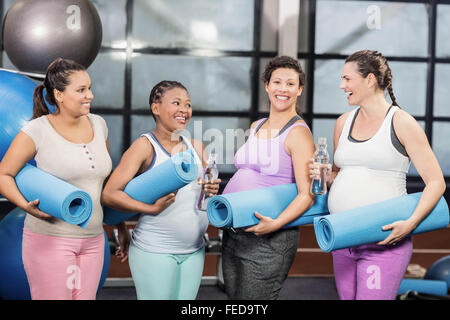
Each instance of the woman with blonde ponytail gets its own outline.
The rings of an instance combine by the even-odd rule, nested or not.
[[[32,299],[61,299],[65,300],[80,299],[95,299],[103,267],[104,253],[103,214],[100,198],[104,181],[111,171],[112,164],[108,149],[108,130],[105,122],[100,116],[89,113],[93,97],[90,78],[84,67],[73,61],[59,58],[52,62],[47,70],[44,82],[36,87],[33,98],[34,106],[32,119],[16,136],[0,164],[0,193],[17,206],[27,212],[23,230],[22,257],[31,292]],[[92,215],[86,229],[51,216],[39,209],[39,198],[28,202],[18,189],[14,177],[32,157],[36,162],[36,166],[44,171],[69,183],[89,193],[93,201]],[[47,103],[55,107],[54,112],[50,112]],[[43,190],[49,187],[42,185]]]
[[[410,234],[429,213],[444,193],[446,187],[441,169],[423,130],[414,118],[398,106],[393,90],[391,70],[385,57],[377,51],[363,50],[354,53],[345,60],[340,88],[345,92],[349,106],[358,106],[353,110],[345,113],[337,119],[334,131],[334,165],[328,165],[328,182],[331,186],[328,198],[329,212],[333,214],[400,196],[406,195],[406,176],[411,160],[425,183],[423,193],[415,210],[409,219],[383,226],[383,230],[391,230],[388,236],[381,242],[333,251],[333,261],[336,284],[340,298],[348,300],[358,299],[367,300],[376,299],[391,300],[395,298],[412,254],[412,242]],[[319,170],[311,161],[310,177],[316,176]],[[385,91],[389,94],[392,104],[386,100]]]

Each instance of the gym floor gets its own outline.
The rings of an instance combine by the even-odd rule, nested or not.
[[[338,300],[334,279],[333,277],[288,277],[280,293],[279,300]],[[135,287],[103,287],[100,291],[97,297],[98,300],[137,300]],[[227,297],[224,291],[217,285],[202,285],[199,290],[197,297],[197,300],[227,300]]]

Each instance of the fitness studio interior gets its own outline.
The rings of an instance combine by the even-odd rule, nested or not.
[[[0,0],[1,33],[0,42],[0,161],[14,137],[30,118],[33,105],[32,93],[35,86],[43,81],[47,67],[56,57],[70,58],[87,67],[92,83],[93,98],[90,112],[106,120],[112,168],[117,167],[123,154],[140,135],[154,129],[156,123],[149,110],[149,92],[160,80],[177,80],[189,90],[193,114],[186,128],[191,137],[202,142],[208,151],[213,150],[217,153],[221,193],[236,171],[233,157],[246,140],[245,133],[253,122],[270,115],[270,103],[262,77],[267,63],[277,56],[290,56],[298,60],[306,75],[304,88],[295,107],[311,130],[315,144],[320,136],[327,138],[331,164],[333,160],[333,139],[335,122],[340,115],[353,109],[340,85],[343,66],[347,57],[357,51],[365,49],[380,51],[387,59],[393,75],[392,86],[399,106],[415,118],[423,130],[442,170],[447,188],[443,197],[450,204],[450,146],[447,139],[450,134],[450,0],[379,1],[339,0],[170,0]],[[396,300],[448,299],[450,284],[450,229],[447,225],[414,235],[412,254],[403,278]],[[319,246],[313,222],[298,226],[301,234],[295,257],[278,296],[279,300],[339,300],[333,265],[333,255]],[[23,222],[26,214],[0,194],[0,300],[27,300],[31,298],[21,256]],[[104,264],[96,300],[134,300],[138,298],[128,261],[122,262],[114,255],[119,245],[117,227],[104,224],[105,237]],[[206,230],[204,268],[196,300],[227,300],[222,267],[222,229],[209,224]],[[406,176],[407,193],[423,192],[425,183],[412,163]],[[134,216],[124,223],[131,235],[138,222],[139,216]],[[386,101],[392,102],[386,91]]]

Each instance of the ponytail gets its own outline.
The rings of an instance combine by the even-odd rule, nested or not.
[[[60,111],[54,94],[54,88],[60,91],[64,91],[70,80],[70,76],[76,71],[84,71],[86,70],[84,66],[74,61],[69,59],[57,58],[48,66],[45,78],[42,84],[40,84],[35,88],[33,96],[33,114],[32,119],[34,119],[51,113],[46,103],[56,107],[56,112]],[[44,89],[46,90],[45,99],[44,98]]]
[[[354,53],[348,57],[345,62],[356,62],[358,66],[358,70],[362,77],[366,78],[371,72],[375,77],[379,88],[383,90],[386,89],[391,99],[394,106],[400,107],[397,102],[395,96],[393,92],[392,83],[392,73],[386,58],[378,51],[368,50],[362,50]]]
[[[393,92],[392,81],[392,75],[391,70],[389,66],[386,61],[387,70],[386,68],[385,77],[386,89],[392,101],[392,105],[396,106],[400,108],[396,100],[396,98]]]
[[[45,88],[43,84],[39,84],[34,90],[33,99],[33,112],[32,119],[35,119],[41,117],[41,116],[49,114],[50,112],[45,102],[44,97],[43,91]]]

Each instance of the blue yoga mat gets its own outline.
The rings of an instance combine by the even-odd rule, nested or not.
[[[92,200],[89,194],[58,178],[40,169],[28,164],[26,164],[19,172],[16,176],[15,180],[19,190],[29,202],[39,198],[39,209],[48,214],[72,224],[85,228],[89,222],[92,212]]]
[[[255,210],[262,215],[276,219],[298,194],[296,183],[291,183],[237,192],[214,196],[209,199],[207,207],[207,215],[211,224],[219,228],[228,227],[239,228],[251,226],[256,224],[260,221],[254,216]],[[314,205],[301,216],[295,220],[284,226],[284,228],[314,223],[313,222],[314,217],[320,216],[328,214],[327,195],[323,196],[317,196]]]
[[[197,179],[198,175],[198,166],[195,162],[195,158],[190,149],[176,154],[167,160],[134,178],[126,185],[124,192],[134,199],[148,204],[152,204],[161,197],[177,190]],[[104,217],[103,222],[108,225],[116,225],[123,221],[130,219],[138,213],[127,213],[118,211],[108,207],[104,207]]]
[[[441,296],[447,296],[448,289],[445,281],[434,280],[414,279],[406,279],[406,278],[402,280],[399,289],[398,294],[404,294],[409,291],[427,294],[431,294]]]
[[[345,211],[327,216],[314,219],[314,227],[317,241],[321,249],[326,252],[371,243],[376,243],[385,239],[392,230],[383,231],[382,226],[387,225],[399,220],[405,220],[409,218],[417,206],[422,193],[420,192],[405,195],[370,205]],[[439,229],[445,228],[449,223],[449,209],[445,200],[443,196],[429,214],[417,227],[412,233],[413,235]]]

